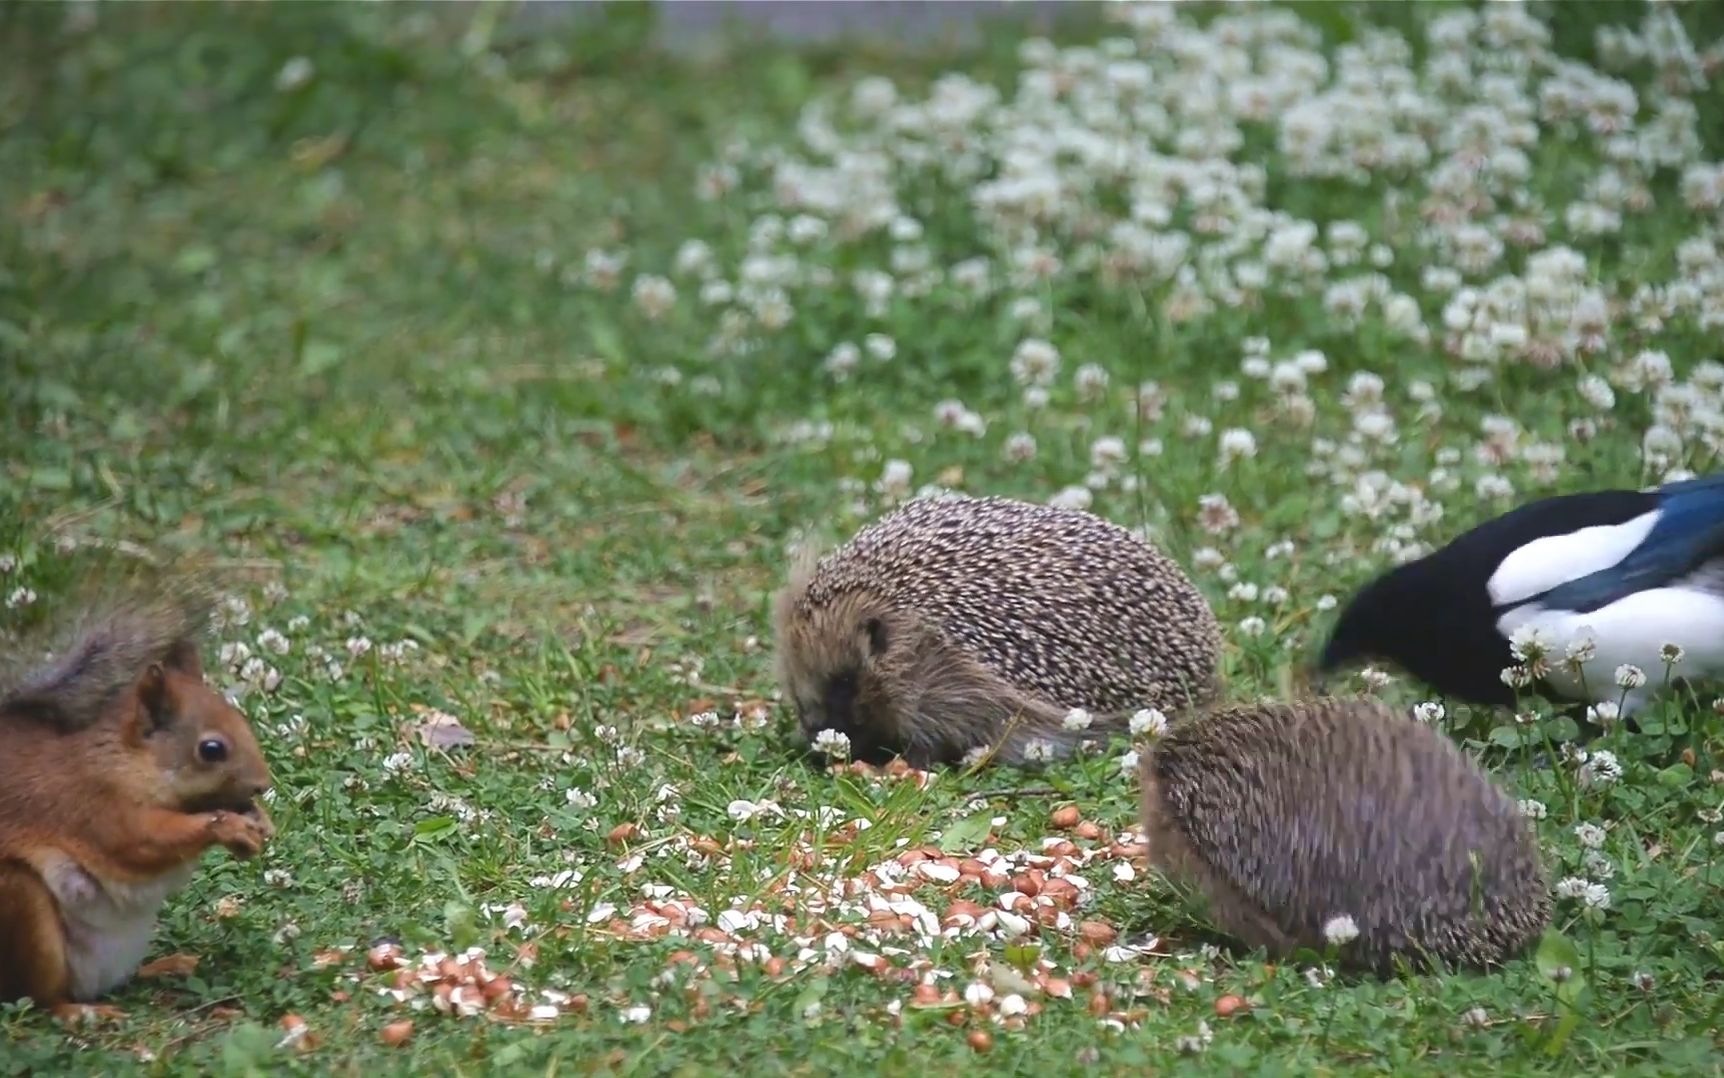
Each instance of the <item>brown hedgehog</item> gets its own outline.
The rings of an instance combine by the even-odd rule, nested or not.
[[[1142,758],[1143,814],[1150,861],[1171,879],[1194,885],[1209,901],[1211,917],[1224,932],[1279,958],[1302,946],[1321,951],[1328,945],[1324,927],[1340,916],[1351,917],[1358,936],[1341,947],[1340,960],[1349,967],[1387,974],[1401,957],[1411,968],[1492,966],[1512,958],[1540,935],[1550,916],[1550,898],[1533,834],[1517,805],[1441,732],[1368,699],[1323,699],[1224,709],[1174,728]]]
[[[1170,714],[1212,699],[1216,686],[1221,633],[1209,606],[1177,564],[1123,528],[1085,512],[998,498],[945,495],[910,502],[867,527],[825,558],[800,564],[774,604],[778,680],[795,707],[807,741],[829,729],[846,735],[853,758],[878,764],[900,755],[917,768],[959,762],[978,750],[1010,764],[1064,755],[1080,744],[1126,728],[1135,709],[1158,708]],[[1092,714],[1088,728],[1069,729],[1065,718],[1076,708]]]

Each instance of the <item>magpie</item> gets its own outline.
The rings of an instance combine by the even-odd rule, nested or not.
[[[1549,696],[1584,704],[1620,700],[1623,719],[1641,709],[1666,683],[1664,645],[1677,644],[1684,653],[1670,677],[1692,679],[1724,674],[1724,473],[1669,483],[1649,490],[1607,490],[1554,496],[1525,504],[1462,533],[1446,546],[1383,574],[1360,589],[1342,612],[1319,659],[1320,677],[1354,661],[1380,660],[1395,664],[1447,697],[1482,705],[1512,706],[1516,697],[1502,671],[1517,663],[1510,641],[1533,634],[1549,649],[1539,690]],[[1570,646],[1592,640],[1595,654],[1578,672],[1564,662]],[[1623,691],[1614,673],[1624,663],[1644,672],[1646,684]]]

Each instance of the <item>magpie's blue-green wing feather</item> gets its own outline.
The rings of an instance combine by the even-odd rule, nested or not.
[[[1594,611],[1639,591],[1665,586],[1690,573],[1707,560],[1724,554],[1724,473],[1669,484],[1659,489],[1658,519],[1644,540],[1617,564],[1555,587],[1538,600],[1545,608],[1570,610],[1582,613]]]

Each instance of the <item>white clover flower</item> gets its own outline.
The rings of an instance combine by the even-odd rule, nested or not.
[[[1565,662],[1577,668],[1592,661],[1596,656],[1596,641],[1593,629],[1589,626],[1580,626],[1565,647]]]
[[[1588,908],[1602,911],[1611,908],[1611,895],[1608,887],[1600,883],[1590,883],[1585,886],[1585,891],[1582,897],[1584,903]]]
[[[1481,500],[1506,500],[1512,498],[1515,492],[1511,483],[1505,478],[1499,475],[1492,474],[1479,477],[1475,484],[1475,492]]]
[[[653,321],[660,319],[674,307],[677,297],[676,289],[668,279],[654,275],[644,274],[636,277],[631,288],[631,299],[645,317]]]
[[[1099,400],[1109,384],[1109,373],[1102,367],[1096,364],[1085,364],[1074,373],[1073,384],[1080,400],[1091,402]]]
[[[898,459],[891,459],[886,462],[880,478],[876,484],[876,489],[885,496],[895,498],[902,498],[910,492],[913,473],[913,469],[909,462]]]
[[[1584,897],[1590,882],[1580,877],[1567,877],[1558,881],[1553,888],[1554,893],[1559,897],[1566,898],[1579,898]]]
[[[1020,342],[1013,354],[1010,366],[1013,377],[1020,385],[1045,387],[1053,382],[1059,370],[1061,359],[1059,351],[1052,344],[1038,338],[1028,338]]]
[[[1535,820],[1541,820],[1547,818],[1548,810],[1544,803],[1538,800],[1529,798],[1519,800],[1518,805],[1520,811],[1524,817]]]
[[[845,341],[835,345],[822,362],[823,369],[839,381],[845,380],[860,365],[861,351],[853,342]]]
[[[37,599],[37,593],[28,587],[20,586],[13,589],[8,595],[6,602],[7,608],[16,608],[34,603]]]
[[[1520,662],[1530,664],[1549,654],[1552,649],[1548,634],[1535,625],[1522,625],[1511,634],[1510,641],[1511,654]]]
[[[1206,1021],[1199,1019],[1197,1026],[1197,1032],[1193,1035],[1181,1035],[1176,1039],[1175,1047],[1178,1052],[1189,1055],[1201,1053],[1209,1046],[1213,1039],[1213,1033]]]
[[[994,989],[986,983],[977,981],[966,986],[963,995],[967,1004],[972,1007],[980,1007],[992,1001],[995,995]]]
[[[1620,719],[1620,707],[1615,701],[1602,701],[1597,704],[1587,707],[1586,716],[1591,724],[1602,727],[1610,727]]]
[[[1598,411],[1602,412],[1611,410],[1615,404],[1615,393],[1607,381],[1598,375],[1588,375],[1580,380],[1579,391],[1584,400]]]
[[[1209,534],[1224,534],[1239,526],[1241,518],[1224,494],[1212,493],[1200,496],[1198,518],[1200,526]]]
[[[1446,713],[1444,707],[1440,702],[1426,701],[1416,705],[1413,710],[1414,717],[1425,723],[1433,723],[1440,722]]]
[[[1007,461],[1017,463],[1027,462],[1035,458],[1037,451],[1037,444],[1034,436],[1026,432],[1015,432],[1005,440],[1002,447],[1002,455]]]
[[[302,55],[292,57],[286,61],[278,71],[275,80],[275,86],[278,92],[288,93],[301,88],[310,82],[315,75],[315,63],[309,58]]]
[[[652,1007],[642,1004],[638,1004],[624,1008],[621,1012],[621,1018],[625,1023],[634,1024],[643,1024],[649,1021],[652,1015]]]
[[[565,791],[565,798],[568,804],[579,809],[586,809],[595,807],[598,802],[596,796],[582,789],[571,787]]]
[[[1165,733],[1169,723],[1166,717],[1159,709],[1147,708],[1136,711],[1129,718],[1129,730],[1132,737],[1158,737]]]
[[[1578,774],[1578,779],[1583,786],[1608,786],[1618,781],[1622,774],[1622,768],[1615,755],[1607,750],[1597,750],[1583,763]]]
[[[1619,687],[1630,690],[1640,688],[1646,684],[1646,674],[1638,667],[1631,664],[1618,665],[1614,673],[1615,684]]]
[[[1665,643],[1660,650],[1660,657],[1663,663],[1668,666],[1673,666],[1681,662],[1685,654],[1684,648],[1674,643]]]
[[[1023,747],[1023,755],[1026,760],[1033,762],[1045,762],[1054,759],[1056,753],[1054,745],[1047,740],[1038,738],[1032,740]]]
[[[1089,508],[1093,501],[1093,494],[1088,487],[1080,485],[1072,485],[1064,488],[1049,499],[1048,505],[1058,508],[1083,510]]]
[[[1094,717],[1087,711],[1081,708],[1072,708],[1062,717],[1062,728],[1068,731],[1076,732],[1090,728]]]
[[[1322,930],[1325,938],[1332,946],[1343,946],[1359,937],[1359,929],[1354,919],[1349,915],[1342,914],[1332,917],[1325,922]]]
[[[1140,762],[1140,754],[1135,750],[1129,750],[1120,756],[1118,761],[1121,772],[1128,778],[1136,777]]]
[[[1125,442],[1117,437],[1109,436],[1097,439],[1092,445],[1090,454],[1092,467],[1102,471],[1109,471],[1128,460]]]
[[[673,261],[674,270],[679,275],[685,276],[702,272],[712,264],[713,254],[710,245],[699,239],[692,238],[683,241],[678,248]]]
[[[1605,840],[1606,834],[1603,828],[1593,823],[1584,822],[1574,826],[1574,834],[1583,847],[1595,849],[1601,847]]]
[[[1255,457],[1257,450],[1257,443],[1254,435],[1248,430],[1240,428],[1232,428],[1223,432],[1219,441],[1221,462],[1224,466],[1237,459]]]
[[[836,759],[848,759],[851,752],[851,740],[845,733],[834,729],[823,729],[818,732],[813,740],[813,747],[824,755]]]
[[[1242,618],[1238,624],[1239,631],[1245,636],[1254,638],[1263,635],[1267,630],[1268,626],[1266,621],[1261,617],[1253,615]]]

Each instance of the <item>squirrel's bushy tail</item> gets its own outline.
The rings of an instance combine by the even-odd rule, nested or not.
[[[214,610],[216,593],[207,577],[197,573],[180,572],[117,577],[107,574],[88,582],[60,604],[65,613],[52,619],[49,627],[21,641],[9,641],[0,672],[0,718],[42,721],[66,730],[75,729],[96,721],[117,694],[127,689],[150,663],[162,661],[173,652],[194,656]]]

